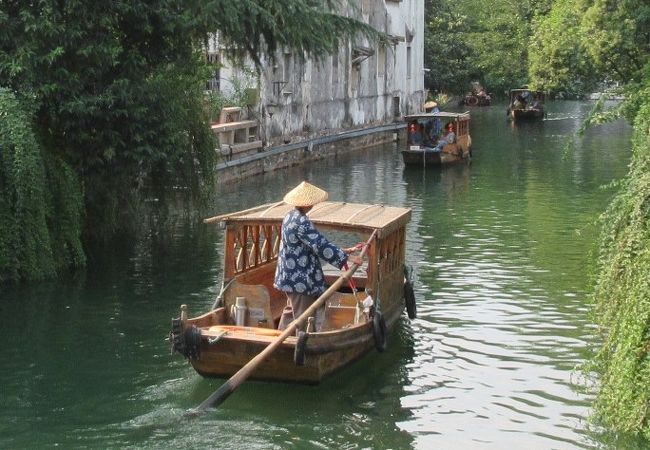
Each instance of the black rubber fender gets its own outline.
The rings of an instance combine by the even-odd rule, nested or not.
[[[385,321],[381,312],[376,310],[373,317],[373,334],[375,342],[375,346],[378,351],[382,352],[386,350],[388,344],[387,339],[388,330]]]
[[[297,335],[297,340],[296,345],[294,351],[294,363],[298,366],[304,366],[306,361],[305,353],[308,335],[305,331],[299,331]]]
[[[413,287],[411,282],[407,280],[404,284],[404,296],[405,304],[408,316],[410,320],[417,318],[417,309],[414,291]]]
[[[184,335],[185,349],[184,356],[187,358],[196,359],[200,359],[201,343],[201,333],[199,328],[193,325],[185,330]]]
[[[172,319],[172,328],[170,332],[170,337],[172,353],[177,352],[185,356],[186,351],[185,342],[184,336],[182,328],[182,323],[180,318],[175,318],[177,319]]]

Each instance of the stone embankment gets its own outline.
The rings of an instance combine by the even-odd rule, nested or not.
[[[400,130],[406,126],[402,123],[392,123],[345,131],[337,133],[303,140],[298,142],[262,148],[256,153],[229,160],[223,160],[216,166],[218,183],[224,183],[317,160],[336,157],[337,155],[372,146],[379,145],[396,140]]]

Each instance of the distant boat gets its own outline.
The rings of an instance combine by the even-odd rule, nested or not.
[[[483,92],[475,93],[474,92],[466,94],[462,101],[462,104],[468,106],[490,106],[491,102],[491,98],[490,95]]]
[[[472,106],[490,106],[491,102],[491,97],[485,88],[481,86],[480,82],[471,82],[471,89],[464,97],[461,101],[461,105]]]
[[[404,163],[408,165],[430,166],[443,165],[461,162],[467,162],[471,160],[472,152],[471,148],[472,144],[471,137],[469,133],[470,113],[434,112],[436,113],[422,113],[403,117],[407,124],[407,137],[406,146],[401,151]],[[456,136],[455,142],[444,145],[440,150],[436,149],[438,134],[442,121],[446,121],[448,125],[453,124]],[[431,138],[432,133],[436,139]]]
[[[536,91],[524,88],[510,90],[509,99],[509,105],[507,109],[507,115],[515,121],[524,120],[530,120],[543,119],[545,112],[544,108],[545,94],[541,91]]]

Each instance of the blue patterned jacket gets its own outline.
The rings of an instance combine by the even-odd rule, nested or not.
[[[278,289],[287,292],[294,292],[311,296],[319,295],[326,290],[324,277],[319,258],[320,258],[339,268],[347,262],[347,255],[338,247],[328,241],[314,226],[308,217],[295,208],[285,216],[282,225],[281,242],[274,282],[274,286]]]

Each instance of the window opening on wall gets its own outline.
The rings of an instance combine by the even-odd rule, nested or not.
[[[386,48],[384,45],[380,45],[377,52],[377,72],[379,77],[383,77],[385,75],[386,65]]]
[[[393,118],[397,118],[401,117],[400,108],[400,98],[399,96],[395,96],[394,98],[393,96]]]
[[[360,82],[360,73],[359,66],[357,65],[353,65],[351,70],[350,83],[353,92],[357,92],[359,88]]]
[[[206,90],[215,91],[220,89],[220,72],[219,57],[218,53],[214,52],[208,52],[207,57],[208,64],[211,66],[212,76],[208,80],[206,84]]]
[[[368,58],[374,55],[375,52],[374,49],[362,46],[354,46],[352,50],[352,61],[351,61],[353,65],[359,65]]]
[[[368,15],[369,17],[371,6],[372,0],[363,0],[362,3],[362,14],[365,16],[366,20]]]
[[[284,53],[283,56],[283,81],[288,82],[290,81],[291,73],[291,53]]]
[[[407,48],[407,62],[406,60],[407,68],[407,78],[411,78],[411,73],[412,69],[411,64],[411,48],[409,45]]]
[[[332,78],[331,83],[333,84],[337,84],[339,80],[338,74],[339,66],[339,54],[337,53],[332,55]]]
[[[288,83],[284,81],[274,81],[273,84],[273,93],[276,98],[280,97],[281,94],[283,90],[283,87]]]

